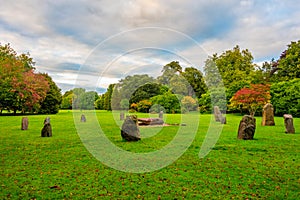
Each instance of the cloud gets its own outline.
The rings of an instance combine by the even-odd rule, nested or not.
[[[119,0],[103,0],[99,1],[83,0],[74,1],[66,0],[57,1],[19,0],[12,1],[1,1],[0,14],[0,34],[1,44],[9,43],[18,53],[29,52],[36,62],[37,71],[47,72],[61,87],[66,88],[74,83],[78,72],[83,73],[84,77],[80,80],[82,85],[89,87],[91,80],[95,81],[100,75],[104,81],[101,87],[132,73],[148,73],[155,76],[161,71],[160,67],[174,60],[179,60],[183,66],[193,65],[201,70],[207,56],[217,53],[219,54],[238,45],[251,51],[256,62],[268,61],[272,58],[276,59],[291,41],[299,40],[300,26],[300,6],[291,0],[282,1],[278,0],[265,1],[253,0],[196,1],[192,0],[183,1],[179,0],[152,1],[136,0],[123,1]]]

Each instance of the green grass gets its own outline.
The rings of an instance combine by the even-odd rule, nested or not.
[[[29,129],[25,131],[20,130],[22,116],[0,116],[1,164],[1,172],[0,199],[139,199],[256,199],[298,199],[300,194],[300,118],[293,119],[297,134],[284,134],[283,118],[275,118],[276,126],[270,127],[260,125],[262,117],[257,117],[257,127],[254,140],[250,141],[236,140],[237,130],[241,116],[231,114],[227,116],[227,122],[217,143],[206,157],[200,159],[198,155],[210,121],[211,115],[201,115],[199,128],[196,137],[188,149],[178,160],[166,167],[156,171],[145,173],[127,173],[113,169],[103,164],[87,151],[76,132],[72,112],[63,110],[59,114],[50,116],[54,137],[48,138],[39,137],[46,115],[29,115]],[[117,146],[127,151],[137,153],[150,152],[161,149],[173,139],[180,127],[176,126],[164,127],[140,127],[141,134],[144,138],[138,142],[125,142],[121,139],[119,127],[120,121],[114,120],[110,112],[102,111],[97,111],[97,117],[106,136]],[[180,123],[180,115],[165,115],[167,123]],[[89,115],[87,112],[87,123],[83,124],[88,132],[93,125],[89,123]],[[187,127],[182,127],[183,133],[188,130],[191,125],[187,123]],[[148,117],[148,114],[139,114],[140,117]],[[213,123],[216,128],[221,124]],[[190,115],[191,119],[198,115]]]

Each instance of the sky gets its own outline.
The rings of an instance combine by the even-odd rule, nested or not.
[[[110,83],[115,83],[129,75],[140,74],[147,74],[154,77],[159,75],[164,65],[174,60],[179,61],[184,68],[192,66],[202,70],[205,60],[210,56],[216,53],[219,55],[223,52],[239,45],[241,49],[247,49],[252,53],[255,63],[260,64],[265,61],[276,60],[292,41],[298,41],[300,37],[300,0],[221,0],[184,0],[88,0],[61,0],[57,1],[49,0],[0,0],[0,41],[2,45],[9,43],[19,54],[28,52],[35,62],[36,71],[49,74],[57,84],[64,92],[75,87],[81,87],[103,93]]]

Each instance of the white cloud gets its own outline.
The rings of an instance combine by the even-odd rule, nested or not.
[[[19,53],[29,52],[36,62],[39,71],[48,72],[54,80],[62,84],[74,84],[75,75],[83,64],[82,69],[87,76],[80,81],[86,86],[92,79],[95,85],[96,79],[87,75],[97,77],[102,73],[104,82],[110,83],[127,74],[146,72],[153,75],[159,73],[159,68],[173,60],[179,60],[183,66],[188,66],[186,59],[201,68],[206,57],[215,53],[219,54],[238,45],[242,48],[248,48],[252,53],[256,62],[268,61],[272,58],[277,58],[290,42],[300,39],[300,6],[291,0],[282,1],[278,0],[266,1],[251,0],[201,1],[188,0],[184,2],[180,0],[153,1],[133,0],[128,1],[110,0],[92,1],[88,0],[74,1],[67,0],[57,1],[20,0],[8,1],[0,0],[0,34],[1,44],[8,43]],[[199,48],[189,37],[196,41],[201,47]],[[162,27],[156,29],[145,27]],[[129,31],[136,28],[137,30]]]

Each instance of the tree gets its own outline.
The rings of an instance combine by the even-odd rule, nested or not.
[[[219,87],[224,85],[227,91],[231,91],[226,94],[228,100],[232,97],[231,95],[235,93],[238,89],[237,85],[246,85],[252,83],[254,70],[253,57],[248,49],[240,50],[239,46],[235,46],[232,50],[228,50],[224,52],[219,56],[215,54],[207,60],[204,68],[206,79],[208,87]],[[222,78],[222,81],[219,79]]]
[[[74,94],[72,93],[67,94],[69,95],[64,95],[67,93],[65,93],[62,98],[61,108],[64,109],[72,109],[72,105],[73,99]]]
[[[150,99],[150,100],[152,103],[152,105],[158,105],[164,108],[167,113],[180,113],[181,111],[180,101],[176,95],[171,93],[169,90],[168,92],[164,93],[165,94],[155,96]]]
[[[226,95],[223,87],[217,87],[215,88],[211,88],[211,89],[207,91],[207,93],[201,95],[201,98],[198,100],[200,112],[206,112],[211,111],[213,106],[217,106],[221,109],[219,110],[225,111],[227,110],[227,106]]]
[[[192,97],[195,92],[196,97],[200,98],[202,94],[206,93],[207,89],[207,87],[205,83],[204,78],[201,72],[197,69],[192,67],[187,67],[189,68],[185,68],[184,73],[183,71],[182,75],[188,82],[189,83],[188,88],[188,95]]]
[[[99,97],[97,93],[98,92],[93,91],[89,91],[84,93],[80,96],[80,109],[91,110],[95,108],[95,102]]]
[[[137,105],[137,111],[140,112],[148,113],[150,108],[151,108],[152,102],[148,100],[142,100],[138,102]]]
[[[11,92],[13,92],[15,96],[15,98],[13,101],[12,108],[13,109],[15,114],[17,110],[19,110],[23,113],[28,112],[36,112],[38,111],[40,107],[40,103],[45,99],[46,95],[49,90],[49,85],[45,77],[41,74],[35,74],[32,68],[31,70],[24,72],[19,76],[17,77],[13,77],[12,82],[12,87]]]
[[[55,114],[59,112],[59,109],[62,102],[62,99],[61,90],[52,79],[48,74],[42,74],[46,79],[49,85],[49,90],[46,95],[45,99],[41,102],[41,106],[39,110],[39,113],[48,114]]]
[[[179,63],[178,61],[172,61],[163,67],[163,71],[162,69],[163,74],[157,78],[158,82],[162,84],[163,85],[170,85],[170,82],[172,78],[176,75],[178,75],[182,73],[182,68]]]
[[[197,101],[193,98],[190,96],[185,96],[181,101],[181,106],[182,104],[183,108],[185,108],[187,112],[191,111],[196,110],[197,106]]]
[[[105,94],[104,95],[103,109],[108,110],[112,110],[111,102],[112,98],[113,91],[116,85],[117,84],[110,84]]]
[[[117,85],[116,83],[116,89],[118,89],[120,95],[120,99],[130,99],[133,93],[140,87],[148,83],[152,83],[154,82],[154,78],[147,75],[148,74],[144,74],[142,75],[138,75],[128,76],[124,78],[126,79],[121,79]]]
[[[295,117],[300,117],[300,79],[295,79],[288,81],[284,81],[277,83],[272,84],[270,92],[272,97],[271,99],[271,103],[272,103],[274,107],[274,111],[275,115],[279,116],[283,116],[283,114],[291,114]]]
[[[229,106],[237,108],[241,107],[242,108],[247,109],[251,116],[254,116],[257,109],[260,108],[270,101],[271,96],[270,95],[270,85],[256,84],[251,84],[249,88],[243,88],[236,92],[234,96],[230,99],[231,105]]]
[[[19,55],[11,48],[9,44],[2,46],[0,43],[0,85],[1,89],[0,94],[0,102],[1,113],[3,109],[12,110],[16,113],[16,111],[20,111],[24,112],[28,111],[32,112],[37,110],[39,107],[39,103],[44,99],[44,94],[49,88],[45,79],[38,74],[34,74],[34,63],[28,54],[23,54]]]
[[[276,77],[277,80],[284,81],[290,80],[296,78],[300,78],[300,40],[296,41],[298,42],[293,42],[293,41],[289,44],[287,50],[283,51],[278,61],[274,62],[273,65],[272,75]]]
[[[95,102],[95,108],[100,110],[104,110],[104,94],[100,95],[99,97]]]
[[[141,86],[135,90],[131,96],[130,100],[129,101],[130,104],[135,103],[137,103],[142,100],[147,100],[154,96],[161,94],[162,91],[161,90],[162,85],[158,83],[153,83],[153,82],[151,83],[147,83]]]
[[[82,97],[81,99],[82,95],[87,91],[83,88],[75,88],[71,91],[73,91],[72,108],[73,109],[81,109],[81,101]]]

